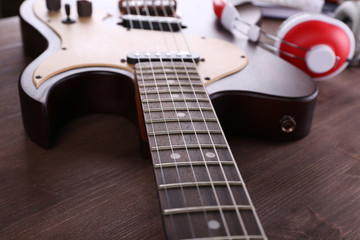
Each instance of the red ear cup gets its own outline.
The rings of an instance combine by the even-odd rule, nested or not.
[[[355,44],[354,35],[347,25],[340,21],[324,15],[319,14],[301,13],[288,18],[280,27],[277,36],[285,41],[298,45],[299,47],[294,47],[281,41],[276,43],[281,57],[304,71],[316,80],[320,80],[329,78],[341,72],[348,64],[347,59],[352,58],[355,48]],[[294,55],[297,57],[291,57],[280,52],[286,52]]]

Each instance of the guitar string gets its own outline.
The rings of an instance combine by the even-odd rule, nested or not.
[[[195,186],[199,197],[200,203],[200,205],[204,207],[205,205],[203,199],[198,182],[197,177],[195,173],[191,155],[189,152],[188,148],[182,127],[178,116],[177,118],[177,122],[180,130],[180,134],[182,137],[187,155],[189,160],[190,166],[194,180]],[[174,61],[169,61],[172,63],[176,78],[179,83],[179,88],[181,91],[184,96],[184,94],[182,90],[179,77],[175,68]],[[206,223],[210,222],[209,221],[206,210],[204,209],[203,211]],[[164,4],[161,4],[161,5],[163,9],[162,10],[166,16],[167,17],[168,17],[168,13],[166,9],[164,9]],[[213,234],[207,223],[207,228],[209,235],[209,236],[213,237]],[[178,111],[175,106],[175,102],[173,100],[174,111],[176,115],[177,116]],[[192,120],[190,112],[188,108],[187,109],[188,115],[190,116],[190,120],[192,123]],[[154,11],[156,16],[159,16],[157,9],[155,7]],[[161,29],[162,35],[164,35],[161,23],[159,25]],[[170,23],[168,21],[168,26],[171,31],[171,27],[172,28]],[[181,52],[178,46],[177,47],[177,52]],[[168,82],[167,80],[168,89],[170,90],[170,86]],[[193,127],[193,128],[195,132],[195,127]],[[192,125],[194,125],[193,122]]]
[[[152,61],[151,62],[151,58],[149,55],[149,60],[152,74],[154,78],[155,88],[157,92],[158,97],[161,110],[164,112],[159,91],[158,88],[159,90],[157,83]],[[195,233],[193,227],[192,221],[190,215],[190,213],[186,213],[192,238],[196,238]],[[150,103],[148,103],[149,115],[150,122],[152,127],[153,131],[155,131],[155,127],[151,115],[151,110]],[[180,186],[180,189],[185,206],[186,205],[188,205],[184,190],[182,186]],[[180,173],[174,157],[175,168],[177,176],[179,182],[181,182],[181,178]],[[139,18],[140,14],[139,5],[135,5],[136,11],[141,27],[142,30],[146,30],[143,27]],[[173,147],[172,141],[170,136],[168,133],[168,137],[169,143],[171,147],[172,156],[175,156],[172,154],[175,154]],[[149,22],[149,26],[151,31],[154,31],[154,27],[152,22],[150,20]],[[173,218],[172,223],[173,227],[175,231],[176,236],[177,235],[176,230],[177,229]],[[166,195],[168,205],[170,208],[170,200],[168,192]],[[156,147],[158,147],[157,138],[155,134],[154,139],[154,140]],[[165,115],[164,119],[166,130],[169,134],[169,129],[168,131]],[[158,159],[160,163],[161,161],[161,157],[159,151],[157,151],[158,155]],[[141,64],[139,64],[140,71],[142,76],[143,76],[143,73]],[[148,99],[148,95],[146,90],[144,91],[146,99]],[[149,14],[149,10],[147,4],[145,4],[147,9],[146,14]],[[164,175],[164,171],[161,167],[162,175],[163,177]],[[165,178],[161,180],[166,184]],[[144,85],[145,83],[144,78],[142,77],[143,83]],[[156,47],[160,53],[158,44]],[[165,69],[163,64],[161,64],[163,68],[165,73]],[[164,191],[168,191],[165,187]]]
[[[225,229],[226,229],[228,235],[230,234],[228,230],[226,221],[223,214],[220,203],[218,199],[217,193],[213,184],[212,177],[209,171],[208,165],[204,155],[204,150],[200,144],[199,144],[199,148],[201,151],[202,157],[204,161],[208,174],[210,180],[213,188],[213,192],[216,199],[219,207],[219,211],[222,216]],[[204,120],[205,125],[207,125],[206,121],[199,102],[197,100],[197,104],[199,107],[199,109],[202,114],[202,119],[204,119]],[[190,76],[188,72],[186,70],[189,81],[190,82],[193,89],[194,91],[194,88],[191,82]],[[209,135],[210,138],[212,138],[212,136],[210,132],[208,127],[207,126],[207,131]],[[198,141],[198,143],[200,143],[199,137],[195,131],[195,135]],[[197,65],[194,63],[194,59],[192,59],[194,66]],[[192,121],[193,128],[195,129],[194,123]],[[187,42],[185,38],[184,41],[187,46]],[[213,141],[212,140],[212,145],[215,146]],[[184,59],[182,59],[183,64],[184,63]],[[180,24],[178,27],[181,28]],[[187,48],[190,53],[188,46]],[[190,111],[187,112],[190,114]],[[208,95],[208,99],[210,99]],[[184,37],[183,33],[182,36]],[[222,165],[220,164],[219,164],[220,166]],[[173,11],[174,13],[174,8]],[[219,156],[218,159],[219,161]]]
[[[249,236],[238,208],[236,207],[237,205],[233,193],[226,176],[224,169],[220,160],[218,152],[214,144],[214,141],[212,136],[210,133],[208,125],[206,121],[204,121],[208,132],[216,153],[216,156],[219,162],[219,164],[225,180],[227,184],[228,189],[238,217],[238,219],[243,230],[243,232],[246,238],[249,239]],[[252,209],[253,214],[255,218],[259,229],[261,233],[264,237],[266,240],[265,234],[262,227],[257,215],[254,207],[247,190],[241,175],[229,146],[229,145],[225,137],[224,136],[224,139],[228,148],[231,158],[234,163],[237,174],[243,184],[243,188],[248,200],[250,205]],[[188,50],[190,49],[188,43],[185,38],[184,34],[183,33],[180,35],[184,38],[184,42],[186,45]],[[199,74],[200,75],[201,75],[195,62],[192,58],[194,67],[196,68]],[[202,110],[200,110],[204,120],[204,114]],[[225,136],[224,133],[221,135]],[[221,127],[221,129],[222,133],[223,131]],[[218,121],[219,126],[221,126],[219,123]],[[210,103],[212,105],[211,100]],[[200,105],[198,101],[199,107]],[[215,110],[214,113],[216,115]],[[206,94],[208,95],[207,91]]]
[[[188,107],[187,109],[187,113],[188,113],[192,127],[194,130],[194,134],[198,143],[199,143],[199,147],[201,154],[201,155],[211,186],[216,202],[219,208],[220,217],[224,227],[226,233],[228,237],[231,237],[227,222],[222,209],[221,206],[219,198],[216,191],[215,187],[209,168],[205,157],[204,152],[201,146],[199,137],[196,131],[196,128],[194,123],[191,117],[191,113]],[[173,28],[168,22],[169,28],[173,34],[174,41],[178,47],[178,43],[177,43]],[[184,60],[182,59],[181,59],[183,63],[189,82],[192,86],[192,82],[189,74],[184,64]],[[175,13],[175,9],[171,6],[169,6],[173,9],[171,9],[173,16]],[[165,10],[163,5],[162,4],[163,10],[164,13],[165,11],[166,17],[168,17],[167,13]],[[208,230],[211,234],[211,236],[213,235],[211,230],[210,229],[209,224],[208,226]],[[175,65],[173,61],[172,60],[172,64],[175,71],[176,73]],[[180,88],[183,96],[186,96],[185,95],[181,87]],[[192,87],[194,94],[194,96],[196,96],[195,89]],[[199,112],[200,110],[201,112],[201,107],[198,101]],[[181,85],[181,82],[179,78],[178,79],[179,85]],[[178,27],[181,31],[181,26],[179,23]],[[185,102],[187,108],[187,102],[184,98],[184,104]],[[188,47],[187,51],[191,54]],[[193,173],[195,178],[196,178],[195,173]],[[178,52],[180,52],[180,49],[178,48]],[[211,133],[208,130],[209,134]],[[209,223],[209,221],[206,222]],[[204,115],[203,118],[204,120]]]
[[[214,147],[214,151],[215,149],[218,159],[219,159],[217,151],[215,146]],[[212,137],[209,131],[210,138],[211,137],[213,143],[213,141]],[[205,123],[207,126],[206,120]],[[196,67],[196,66],[194,63],[195,67]],[[219,161],[220,165],[222,164],[220,163]],[[199,103],[198,104],[200,107]],[[222,173],[224,174],[224,172]],[[171,5],[171,7],[172,7],[172,6]],[[182,60],[183,60],[183,59],[182,58]],[[201,109],[200,110],[201,112]],[[188,110],[188,112],[189,112],[189,111]],[[202,114],[203,116],[203,113]],[[208,126],[207,127],[208,129]],[[203,155],[203,152],[202,153]],[[223,166],[221,166],[221,167],[222,167]],[[226,175],[224,175],[224,176],[225,176]],[[240,176],[241,176],[241,175],[240,174]],[[228,187],[229,187],[229,186],[228,185]],[[231,192],[231,189],[230,190]]]
[[[156,81],[153,82],[155,82],[157,95],[160,105],[162,115],[164,119],[165,124],[164,122],[165,129],[167,133],[167,138],[169,142],[171,149],[172,154],[176,154],[173,148],[173,141],[169,133],[169,129],[168,128],[164,109],[163,108],[161,100],[162,100],[161,96],[160,95],[159,88]],[[191,217],[190,218],[190,213],[186,213],[187,216],[192,237],[194,238],[196,237]],[[182,181],[180,172],[176,162],[176,158],[173,158],[176,172],[178,180],[177,181],[181,183]],[[180,190],[182,195],[183,201],[185,206],[188,206],[188,201],[185,195],[185,193],[182,185],[180,185]],[[162,68],[164,72],[165,80],[168,83],[168,80],[166,74],[165,75],[166,70],[162,60],[160,57],[160,63]],[[161,34],[165,40],[164,36],[164,32],[161,23],[162,22],[158,22]],[[149,6],[145,2],[146,14],[149,18]],[[153,5],[153,9],[156,14],[157,17],[159,17],[156,7],[156,6]],[[150,25],[152,31],[154,31],[154,29],[153,25],[151,21],[149,21],[149,27]],[[172,102],[175,109],[175,104],[172,98]],[[149,113],[149,117],[152,118],[151,114],[151,110]],[[168,84],[168,89],[170,94],[170,88],[169,84]],[[156,139],[156,135],[154,135],[154,140],[157,141]],[[153,70],[153,72],[154,80],[155,80],[155,75]],[[157,47],[159,52],[160,52],[159,47],[158,45]],[[166,44],[167,48],[169,49],[168,45]],[[152,67],[152,63],[150,63],[151,68]],[[176,228],[176,225],[172,227]],[[151,62],[151,59],[148,60]],[[162,6],[162,2],[161,0],[161,4]],[[153,130],[155,129],[153,126]],[[188,151],[187,147],[186,150]],[[168,41],[163,41],[166,42]]]
[[[179,120],[178,111],[175,104],[174,100],[172,98],[172,104],[174,108],[174,112],[177,119],[178,130],[179,129],[180,130],[180,134],[184,143],[186,154],[188,157],[192,174],[194,178],[195,187],[200,201],[201,206],[205,206],[198,182],[198,180],[196,176],[193,164],[191,155],[189,151],[181,124]],[[162,26],[162,24],[160,21],[158,22],[161,34],[163,36],[164,42],[167,42],[164,37],[165,32]],[[167,11],[168,10],[164,9],[164,5],[161,0],[161,2],[160,6],[162,7],[162,11],[167,18],[168,16]],[[155,14],[156,17],[159,17],[160,15],[155,5],[153,3],[153,10]],[[169,91],[170,94],[171,90],[167,76],[165,75],[165,82],[167,83],[167,87]],[[204,208],[203,212],[205,219],[206,223],[210,222],[209,221],[208,218],[207,213]],[[174,71],[175,73],[176,78],[179,83],[179,89],[183,89],[181,87],[179,76],[177,75],[177,71]],[[213,238],[213,234],[211,231],[209,227],[207,227],[209,236]],[[160,57],[160,61],[165,74],[165,68],[162,60]],[[168,45],[169,44],[166,44],[166,48],[170,53],[170,49]],[[159,92],[159,88],[158,91],[159,100],[161,100],[161,98]],[[172,61],[171,60],[174,70],[175,70],[174,62]],[[167,25],[168,23],[169,30],[171,26],[171,25],[168,21]],[[163,112],[163,116],[166,120],[165,112]],[[174,160],[174,164],[177,165],[175,158]],[[180,178],[180,183],[184,182]],[[171,138],[168,133],[168,138],[171,139]],[[189,205],[185,203],[185,207]],[[149,15],[148,11],[146,15]],[[191,120],[191,116],[189,113],[190,118]],[[179,53],[179,49],[177,49],[178,51]],[[146,7],[148,8],[147,4]],[[190,224],[192,225],[191,221]]]
[[[211,233],[210,233],[211,235],[213,234]],[[208,230],[209,232],[209,227]],[[150,58],[149,60],[151,60]],[[161,26],[161,25],[160,24],[160,26]],[[159,96],[159,93],[158,94]],[[160,100],[161,100],[161,99],[160,98]],[[181,180],[180,181],[181,183]],[[191,225],[192,227],[192,224]]]
[[[211,135],[210,130],[209,132],[208,126],[207,128],[210,136],[212,139]],[[193,58],[194,67],[195,65],[196,69],[197,67],[195,63]],[[216,152],[216,148],[214,144],[213,143],[214,147],[214,148]],[[205,161],[204,155],[203,152],[202,153],[204,160]],[[191,82],[190,76],[189,75],[190,84]],[[198,105],[200,106],[199,102],[197,100]],[[138,21],[140,22],[140,26],[141,24],[142,26],[141,21]],[[180,84],[180,79],[178,79],[178,80]],[[190,110],[188,109],[187,111],[189,112]],[[184,59],[181,60],[184,62]],[[202,111],[201,109],[200,107],[200,111]],[[205,123],[207,125],[206,120]],[[248,199],[249,200],[250,200],[249,196]],[[184,67],[186,68],[185,64]],[[247,193],[246,189],[245,192]],[[188,75],[190,74],[188,73],[187,73]],[[204,118],[203,118],[204,120],[206,119]],[[220,160],[219,157],[218,160]],[[219,164],[221,164],[220,161]],[[210,103],[211,105],[211,100]],[[227,142],[226,144],[228,145]],[[230,153],[231,155],[231,150]],[[160,157],[159,160],[160,162]],[[241,179],[241,174],[240,177]],[[242,179],[241,181],[243,182]],[[179,27],[181,27],[180,25]],[[139,58],[138,60],[140,60]],[[261,226],[260,224],[259,226]],[[200,76],[200,73],[199,74]],[[193,88],[193,85],[192,86]],[[158,93],[159,95],[159,92]],[[203,116],[203,113],[202,114]],[[226,142],[226,139],[225,140]],[[236,164],[235,165],[236,167]]]
[[[203,160],[211,185],[214,196],[216,200],[220,216],[222,220],[223,226],[228,237],[231,237],[231,233],[223,210],[221,207],[221,203],[214,184],[212,175],[210,172],[210,170],[204,153],[205,149],[201,146],[201,142],[197,133],[195,131],[195,136],[197,140],[199,147]],[[217,159],[219,163],[220,169],[222,165],[213,140],[212,139],[212,135],[207,124],[207,122],[202,110],[201,105],[196,97],[195,97],[198,108],[199,106],[199,111],[201,114],[201,116],[204,121],[205,127],[210,139],[211,139],[211,144],[213,147],[216,154]],[[195,90],[191,80],[191,78],[186,66],[184,65],[185,70],[191,86],[195,94]],[[223,171],[222,170],[222,174],[226,182],[228,189],[229,193],[232,189],[229,189],[229,185],[227,180]],[[193,122],[192,123],[194,129],[196,128]],[[185,62],[183,58],[182,60],[183,64]],[[210,100],[209,101],[209,103],[211,107]],[[190,114],[190,112],[188,109],[188,113]],[[234,208],[236,209],[236,207],[234,204]],[[193,61],[193,62],[195,66],[194,59]],[[208,95],[207,98],[210,99]],[[243,226],[242,229],[244,229]],[[246,236],[246,231],[245,234]]]
[[[215,189],[215,186],[212,180],[212,177],[209,170],[204,154],[202,147],[201,147],[199,138],[196,132],[195,131],[195,135],[199,144],[199,148],[201,151],[202,157],[207,170],[208,176],[210,180],[212,187],[214,195],[217,201],[217,205],[219,206],[219,211],[222,216],[221,215],[224,225],[224,227],[226,231],[228,236],[230,237],[230,233],[228,228],[227,225],[226,220],[224,217],[220,203]],[[191,81],[189,73],[186,71],[188,77],[189,82],[191,83]],[[191,122],[192,124],[194,129],[196,128],[191,118]],[[198,101],[199,110],[202,111],[199,103]],[[190,116],[190,112],[188,108],[188,113]],[[173,34],[173,36],[175,41],[176,41],[176,39]],[[184,64],[184,59],[181,59],[183,63]],[[210,135],[211,137],[211,135],[208,129],[209,136]],[[171,24],[169,28],[172,29],[172,28]],[[179,29],[181,29],[181,27],[179,24]],[[204,116],[203,114],[203,119],[205,120]],[[171,10],[174,12],[174,9]],[[185,70],[187,70],[185,66]],[[174,33],[173,29],[172,32]],[[194,64],[194,59],[193,62]]]
[[[227,139],[224,137],[224,139],[228,148],[230,155],[231,158],[234,163],[235,168],[238,176],[243,185],[243,189],[244,191],[250,206],[251,206],[252,212],[256,222],[259,230],[261,234],[264,239],[267,239],[265,232],[263,229],[262,225],[255,210],[255,208],[253,204],[247,189],[246,186],[234,157],[230,148]],[[187,47],[187,49],[191,49],[190,48],[183,33],[180,35],[182,36]],[[193,64],[195,68],[196,68],[199,75],[201,76],[201,74],[193,58],[192,60]],[[231,194],[231,196],[236,207],[236,202],[235,200],[231,189],[229,189]],[[223,167],[221,162],[219,158],[218,158],[221,168],[223,171]],[[221,127],[222,135],[224,136],[226,136],[225,135],[222,128]],[[210,103],[213,109],[214,109],[211,100]],[[209,134],[212,140],[212,138],[210,132]],[[242,220],[241,215],[239,220]],[[209,95],[208,94],[206,90],[206,95]],[[208,128],[206,121],[205,124]],[[216,113],[214,110],[214,114],[216,115]],[[218,121],[219,126],[221,126],[219,123]],[[216,147],[214,147],[215,149],[216,151]],[[224,176],[226,177],[225,173]],[[237,208],[234,209],[238,210]],[[216,117],[218,120],[217,116]]]
[[[159,152],[157,152],[157,157],[160,164],[160,172],[163,182],[165,182],[165,177],[164,173],[160,156]],[[164,195],[165,193],[165,200],[167,205],[170,205],[169,196],[168,197],[168,192],[165,188]],[[140,49],[138,45],[138,41],[136,37],[137,36],[133,36],[133,40],[135,47],[135,49]],[[130,18],[129,17],[130,31],[134,29],[135,29],[134,26],[133,20]],[[126,1],[126,8],[128,13],[131,14],[129,3],[130,2]],[[170,220],[173,226],[175,226],[174,220],[172,215],[170,215]],[[140,71],[140,72],[142,79],[144,79],[142,71]],[[140,57],[137,57],[138,62],[140,62]],[[140,92],[139,93],[139,99],[141,103]],[[150,103],[148,103],[148,109],[150,109]],[[150,119],[151,124],[153,127],[152,119]],[[137,83],[136,86],[138,86],[139,90],[138,91],[140,91],[140,88]],[[157,148],[157,143],[155,140],[155,145]],[[139,22],[141,26],[141,22],[139,20]],[[141,66],[140,64],[140,68],[141,70]],[[136,78],[135,81],[137,78],[136,76]]]
[[[200,111],[204,120],[204,122],[207,128],[208,133],[214,147],[214,149],[216,153],[217,159],[220,160],[219,156],[210,132],[206,122],[205,117],[200,106],[200,104],[197,100],[197,102],[199,107],[200,107]],[[239,221],[243,230],[244,235],[247,236],[246,228],[245,227],[242,221],[242,219],[236,207],[236,205],[234,205],[234,206],[237,211],[237,216],[238,214]],[[228,181],[222,166],[221,162],[219,160],[219,164],[222,170],[222,173],[227,184],[228,189],[230,194],[232,195],[232,192]],[[206,162],[205,157],[201,145],[199,144],[199,148],[201,149],[202,157],[203,157],[205,164]],[[191,81],[188,71],[187,74],[190,82],[191,83]],[[195,65],[194,59],[192,59],[193,61],[194,66],[196,67],[196,63]],[[211,175],[208,171],[209,178],[211,179]],[[199,143],[200,142],[196,133],[195,133]],[[187,46],[187,42],[185,38],[184,41]],[[220,205],[218,202],[219,208],[219,210],[221,210]],[[216,191],[214,188],[214,192],[216,196]],[[234,202],[234,198],[232,197],[233,202]],[[182,59],[182,60],[184,64],[184,59]],[[180,28],[181,28],[181,26],[177,26]],[[191,84],[193,86],[192,87],[194,91],[193,85]],[[184,37],[183,33],[182,36]],[[187,49],[189,50],[188,46]],[[184,67],[186,68],[185,64]],[[218,125],[220,126],[219,122]],[[170,28],[172,28],[171,25]],[[209,95],[208,98],[209,100]]]

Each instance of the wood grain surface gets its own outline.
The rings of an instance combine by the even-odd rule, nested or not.
[[[41,149],[28,139],[23,128],[17,90],[18,78],[29,60],[23,56],[18,17],[0,20],[0,143],[0,239],[164,239],[155,184],[151,162],[141,159],[137,128],[125,119],[110,115],[92,115],[75,120],[62,129],[56,148],[49,150]],[[338,239],[347,240],[360,238],[360,131],[358,127],[360,120],[360,68],[349,68],[337,77],[318,84],[320,93],[312,130],[309,136],[296,142],[279,142],[231,137],[228,140],[269,239]],[[274,32],[280,21],[266,20],[263,26]]]

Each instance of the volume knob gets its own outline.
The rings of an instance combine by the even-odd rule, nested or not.
[[[77,9],[79,17],[90,17],[92,14],[92,3],[90,1],[86,0],[78,0],[77,3]]]
[[[61,7],[61,0],[46,0],[46,5],[48,10],[51,11],[59,11]]]

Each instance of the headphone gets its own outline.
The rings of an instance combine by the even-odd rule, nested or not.
[[[345,23],[351,28],[355,38],[356,43],[355,56],[358,56],[360,53],[360,2],[349,1],[345,1],[347,2],[342,3],[336,10],[333,17]]]
[[[257,25],[250,24],[243,20],[233,4],[228,3],[223,0],[213,0],[214,10],[224,27],[231,32],[238,30],[242,32],[244,25],[248,26],[246,34],[250,42],[258,43],[274,52],[284,59],[305,72],[315,80],[322,80],[330,78],[338,74],[344,70],[354,56],[356,46],[354,35],[350,28],[343,22],[337,19],[317,13],[312,13],[304,12],[296,14],[290,17],[281,24],[275,36],[267,33]],[[274,40],[274,46],[260,41],[261,35]],[[265,1],[278,2],[275,0],[261,0]]]
[[[324,0],[295,0],[297,1],[291,0],[229,0],[232,4],[236,6],[245,3],[251,3],[258,6],[266,6],[273,5],[298,9],[305,11],[317,12],[321,12],[322,9],[324,5]]]

